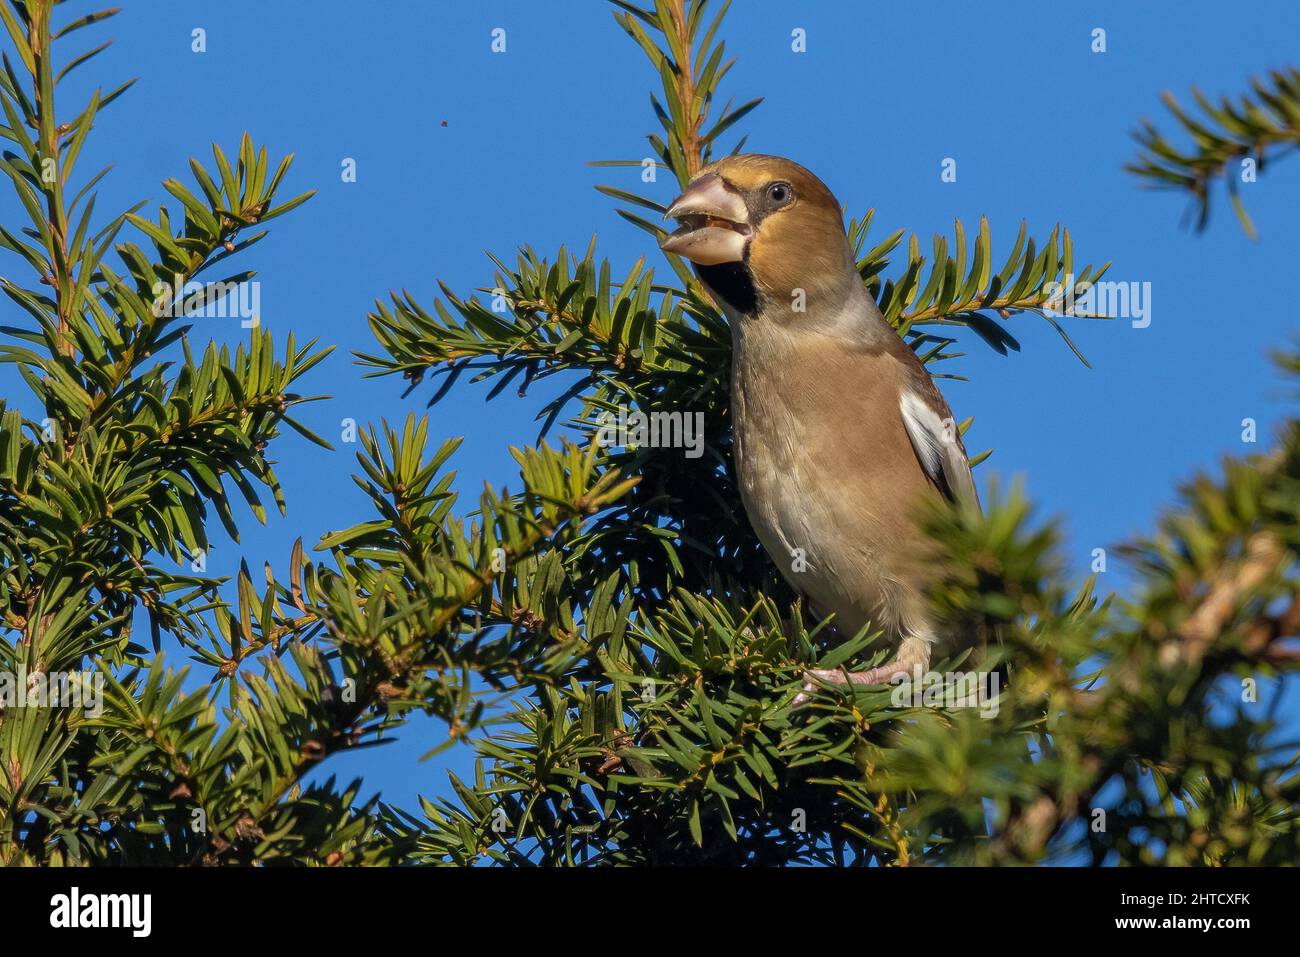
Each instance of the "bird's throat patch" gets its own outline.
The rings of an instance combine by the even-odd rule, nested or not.
[[[747,264],[743,262],[728,262],[720,264],[696,266],[701,280],[729,306],[741,314],[752,315],[757,312],[758,304],[757,291]]]

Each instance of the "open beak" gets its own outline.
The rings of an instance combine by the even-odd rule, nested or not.
[[[681,221],[680,227],[660,241],[660,248],[666,252],[676,254],[701,265],[712,265],[743,260],[746,242],[751,233],[747,208],[742,198],[717,173],[710,173],[691,183],[686,191],[673,202],[664,216]]]

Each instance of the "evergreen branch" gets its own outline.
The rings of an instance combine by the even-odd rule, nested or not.
[[[1271,70],[1266,80],[1251,80],[1252,94],[1244,94],[1236,100],[1224,96],[1217,107],[1195,87],[1191,95],[1206,116],[1202,119],[1187,112],[1169,91],[1161,96],[1179,128],[1193,141],[1190,150],[1178,149],[1151,121],[1144,121],[1134,136],[1140,148],[1136,159],[1124,167],[1150,187],[1188,192],[1196,211],[1196,229],[1201,232],[1208,223],[1211,204],[1211,186],[1216,179],[1222,178],[1233,209],[1246,235],[1256,239],[1256,230],[1240,196],[1240,182],[1253,182],[1255,172],[1300,148],[1300,69]]]
[[[961,221],[954,221],[955,244],[949,255],[947,238],[935,235],[928,280],[924,278],[927,263],[915,234],[909,239],[906,268],[898,280],[882,280],[881,272],[889,265],[889,254],[900,245],[903,231],[898,230],[864,254],[865,237],[875,212],[871,209],[863,220],[850,223],[849,239],[858,261],[859,271],[886,318],[928,363],[952,357],[943,350],[955,340],[918,333],[917,326],[954,325],[969,327],[994,350],[1005,355],[1008,348],[1019,350],[1018,341],[989,314],[1005,319],[1017,312],[1030,311],[1049,322],[1081,362],[1087,363],[1054,315],[1081,318],[1108,318],[1102,314],[1082,312],[1071,306],[1075,299],[1084,297],[1108,269],[1109,262],[1098,269],[1088,264],[1075,274],[1073,245],[1069,231],[1056,226],[1038,253],[1033,238],[1027,239],[1023,222],[1003,268],[994,274],[992,245],[987,218],[982,217],[970,254],[970,265],[967,269],[967,237]]]
[[[338,704],[327,723],[311,731],[295,760],[262,793],[262,800],[251,815],[259,823],[303,774],[330,755],[353,746],[367,733],[362,718],[368,710],[389,703],[427,699],[424,674],[431,666],[442,673],[465,667],[454,647],[444,646],[444,633],[491,588],[506,567],[523,560],[566,523],[598,513],[627,491],[632,482],[618,482],[615,474],[596,475],[594,453],[569,449],[561,457],[547,450],[519,454],[528,487],[519,511],[493,496],[483,500],[484,523],[477,541],[466,540],[454,526],[445,526],[433,541],[419,547],[425,568],[411,568],[412,577],[402,585],[380,574],[363,604],[350,585],[366,574],[357,564],[323,584],[330,631],[356,689],[353,701]],[[408,420],[405,443],[399,444],[396,433],[388,433],[398,471],[390,473],[393,493],[414,492],[404,477],[425,488],[445,453],[410,473],[411,462],[418,462],[424,424],[417,429]],[[480,555],[475,565],[459,568],[461,561],[437,561],[430,550],[433,546],[447,555]],[[465,732],[459,710],[439,709],[450,722],[453,741]],[[467,689],[463,685],[440,696],[447,705],[464,705]],[[404,538],[429,536],[430,528],[424,525],[407,527]],[[372,435],[369,448],[373,461],[379,458],[378,440]],[[324,541],[354,542],[358,539],[335,535]],[[370,728],[377,731],[391,723],[385,716]],[[381,608],[393,608],[390,619],[375,613]],[[426,505],[428,497],[417,493],[416,498]]]
[[[649,10],[621,0],[612,0],[617,8],[615,19],[647,56],[660,80],[663,100],[652,94],[652,106],[662,128],[663,137],[653,134],[647,137],[661,164],[672,172],[682,187],[711,159],[715,140],[761,101],[755,100],[733,111],[729,103],[711,128],[705,131],[717,88],[735,61],[722,62],[726,44],[712,42],[731,4],[726,0],[706,28],[707,1],[693,0],[688,11],[685,0],[662,0]],[[642,165],[631,161],[593,164],[598,165]],[[657,33],[659,43],[650,36]]]

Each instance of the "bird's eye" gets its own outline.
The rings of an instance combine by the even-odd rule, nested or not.
[[[792,197],[793,193],[790,184],[783,182],[771,183],[767,188],[767,198],[770,205],[775,206],[780,206],[786,204]]]

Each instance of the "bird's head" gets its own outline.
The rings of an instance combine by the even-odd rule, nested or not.
[[[766,302],[788,304],[801,293],[806,300],[842,294],[846,282],[857,281],[852,254],[845,235],[840,206],[828,188],[809,170],[785,158],[758,154],[729,156],[702,169],[669,208],[665,217],[679,219],[680,227],[661,241],[661,248],[692,261],[705,284],[739,314],[753,314]]]

